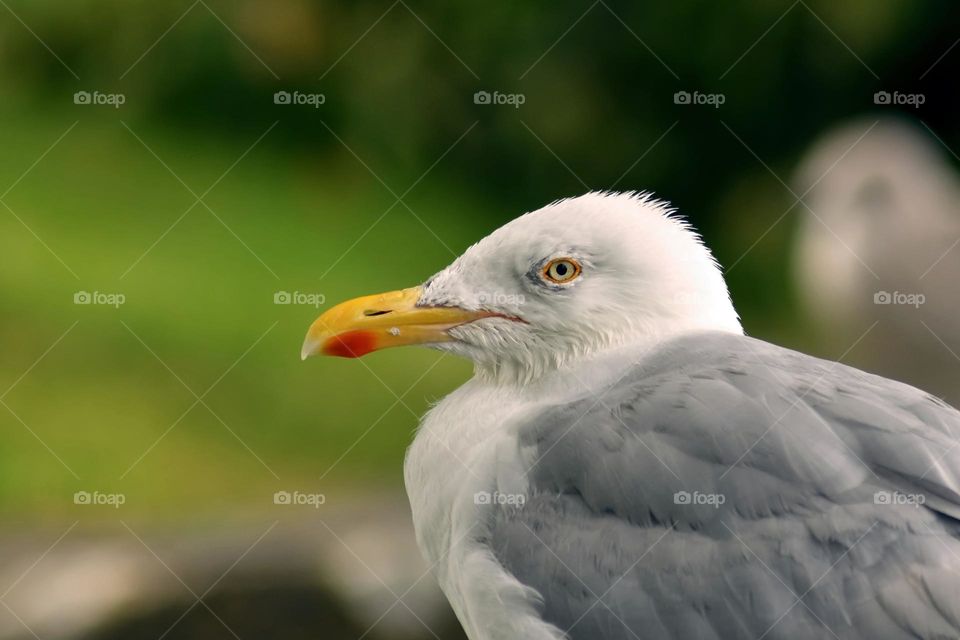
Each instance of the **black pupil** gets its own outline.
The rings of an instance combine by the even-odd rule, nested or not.
[[[568,270],[567,264],[560,263],[555,266],[555,270],[558,276],[562,277],[566,275]]]

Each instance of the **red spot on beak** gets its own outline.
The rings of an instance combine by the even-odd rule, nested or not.
[[[361,330],[343,332],[328,339],[322,348],[322,352],[327,355],[340,357],[357,358],[376,350],[376,337],[373,332]]]

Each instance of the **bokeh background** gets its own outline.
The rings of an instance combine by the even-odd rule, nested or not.
[[[839,328],[798,285],[798,239],[813,215],[798,177],[810,150],[839,126],[904,127],[939,167],[948,186],[959,166],[960,4],[946,0],[597,2],[347,2],[266,0],[0,0],[0,430],[0,638],[461,638],[414,547],[402,486],[402,458],[420,414],[470,376],[469,364],[422,349],[387,351],[358,361],[298,359],[306,326],[329,304],[348,297],[418,284],[506,220],[556,199],[594,189],[651,190],[671,201],[697,226],[720,260],[749,334],[906,378],[931,362],[910,348],[879,364],[884,343],[858,340],[883,317],[859,316]],[[884,289],[880,265],[910,229],[924,229],[922,214],[901,233],[876,234],[865,292]],[[842,158],[886,158],[916,167],[906,145],[880,145],[861,155],[845,144],[820,173],[842,166]],[[915,248],[954,284],[950,224],[934,234],[947,244]],[[888,218],[865,216],[860,241],[916,205],[885,192],[896,204]],[[955,355],[934,372],[944,396],[960,384]],[[866,254],[838,228],[828,252]],[[936,330],[940,353],[960,352],[959,341]],[[938,296],[919,279],[904,292]]]

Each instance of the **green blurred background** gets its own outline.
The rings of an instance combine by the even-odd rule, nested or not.
[[[7,533],[47,532],[40,551],[73,521],[77,532],[120,531],[119,519],[138,530],[175,530],[248,518],[286,519],[271,497],[278,490],[322,492],[331,510],[376,494],[401,497],[403,453],[421,412],[471,375],[469,364],[425,350],[392,350],[358,361],[298,359],[306,327],[328,302],[420,283],[477,240],[520,213],[590,189],[644,189],[670,200],[696,224],[729,272],[732,294],[749,333],[816,351],[789,282],[790,239],[799,210],[773,225],[795,200],[783,184],[812,140],[838,121],[881,111],[923,121],[949,146],[960,144],[957,75],[960,4],[946,0],[587,2],[486,3],[253,1],[3,0],[0,4],[0,256],[0,346],[3,365],[0,371],[0,508]],[[897,89],[927,96],[921,108],[875,106],[873,92]],[[124,494],[121,509],[74,504],[76,491]],[[675,104],[677,91],[724,94],[722,106]],[[123,295],[122,306],[74,304],[76,292]],[[324,305],[274,303],[277,292],[323,295]],[[521,95],[522,105],[475,103],[477,91]],[[323,95],[322,104],[277,104],[275,92]],[[84,103],[77,93],[122,96],[122,105]]]

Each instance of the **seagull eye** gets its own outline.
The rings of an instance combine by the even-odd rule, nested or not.
[[[581,274],[581,265],[575,260],[568,258],[561,258],[550,261],[543,269],[542,273],[543,277],[552,282],[560,284],[570,282]]]

